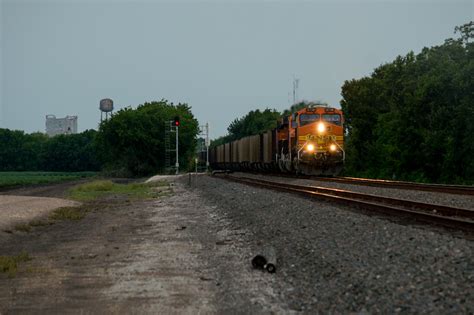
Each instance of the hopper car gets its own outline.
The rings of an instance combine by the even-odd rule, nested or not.
[[[310,175],[336,176],[341,172],[345,158],[343,125],[344,119],[342,111],[338,109],[324,106],[308,106],[282,119],[275,129],[270,130],[216,146],[209,149],[209,159],[211,167],[215,170],[274,172],[292,173]]]

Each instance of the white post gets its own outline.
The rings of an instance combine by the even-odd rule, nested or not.
[[[179,173],[179,162],[178,157],[179,159],[178,148],[178,132],[179,128],[178,126],[174,127],[176,128],[176,165],[175,163],[176,169],[176,175],[180,174]]]

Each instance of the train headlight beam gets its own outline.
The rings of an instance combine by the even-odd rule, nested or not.
[[[324,133],[326,130],[325,124],[321,122],[319,123],[318,123],[317,127],[317,131],[320,133]]]

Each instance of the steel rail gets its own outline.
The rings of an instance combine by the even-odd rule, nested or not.
[[[407,189],[432,192],[465,195],[474,195],[474,186],[460,185],[431,184],[425,183],[420,183],[401,181],[386,180],[362,178],[350,177],[328,177],[309,175],[286,173],[266,173],[263,175],[278,177],[295,178],[331,182],[336,182],[348,184],[397,189],[402,189],[407,190]],[[262,173],[254,172],[250,172],[254,174],[262,175]]]
[[[322,181],[335,182],[360,185],[391,188],[398,189],[410,189],[424,191],[436,192],[453,194],[470,195],[474,195],[474,186],[453,185],[433,184],[426,184],[410,182],[401,181],[383,180],[360,178],[348,177],[336,177],[332,178],[326,177],[310,177],[313,179]]]
[[[434,223],[453,228],[474,232],[474,210],[464,209],[424,203],[365,194],[342,190],[310,186],[302,186],[264,180],[226,175],[222,178],[249,185],[287,192],[296,193],[308,197],[314,197],[346,205],[356,205],[368,210],[410,217],[424,221]]]

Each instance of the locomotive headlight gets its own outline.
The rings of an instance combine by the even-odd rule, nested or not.
[[[319,133],[323,133],[326,129],[325,125],[323,124],[325,123],[320,122],[317,126],[317,130]]]
[[[330,151],[334,151],[332,152],[336,151],[337,147],[335,144],[331,144],[330,147]]]
[[[315,148],[313,144],[309,144],[306,146],[306,150],[310,152],[313,152]]]

